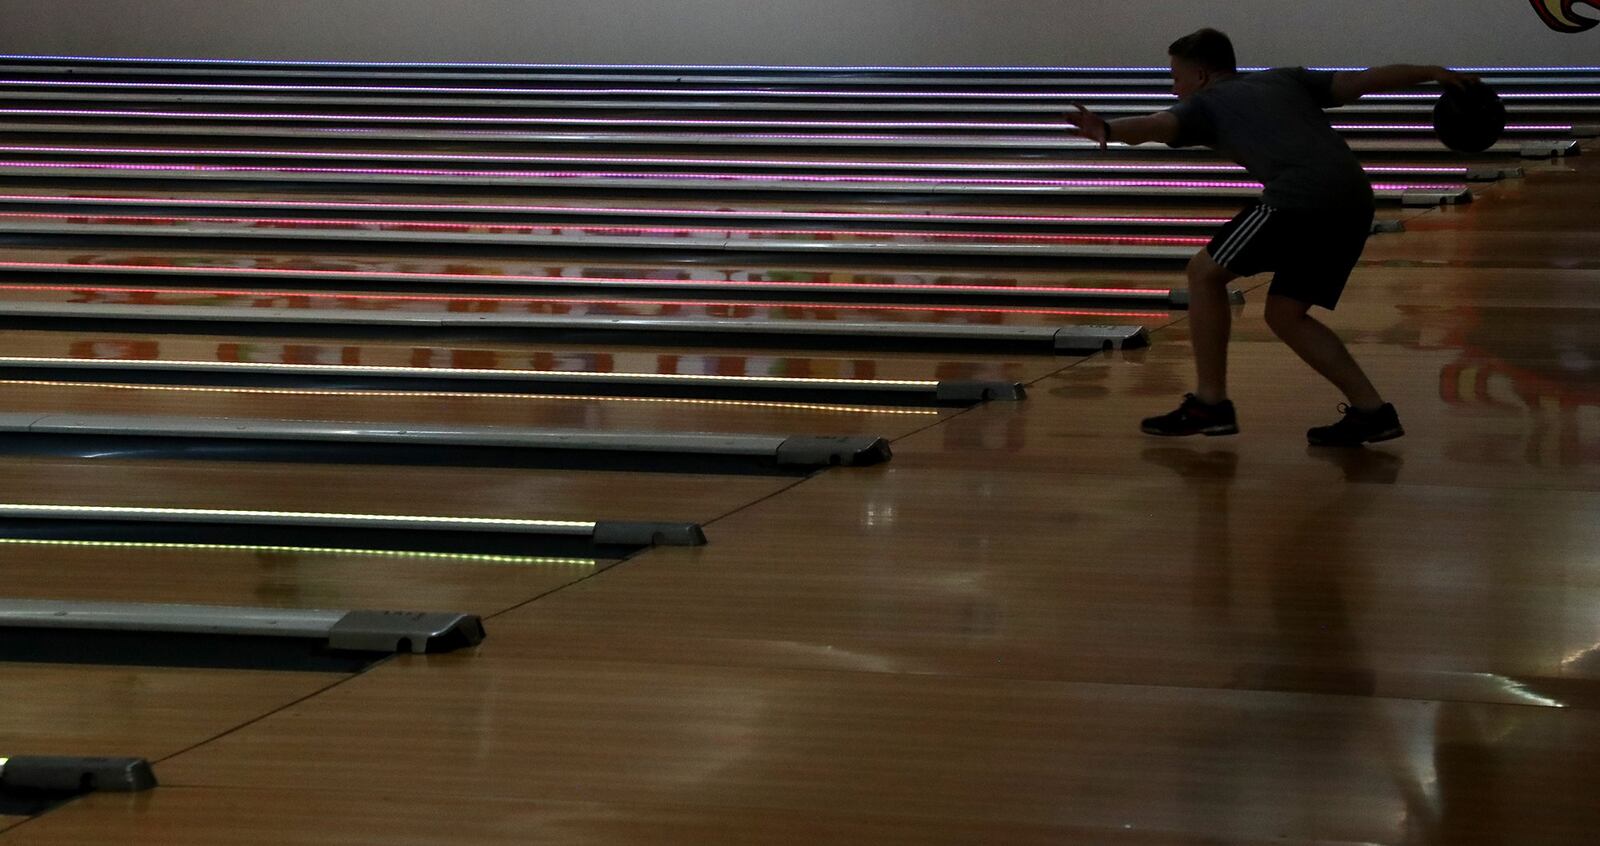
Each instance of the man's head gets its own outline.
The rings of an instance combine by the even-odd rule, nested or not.
[[[1237,73],[1234,48],[1227,35],[1215,29],[1204,28],[1178,39],[1168,47],[1174,81],[1173,92],[1183,101],[1215,81]]]

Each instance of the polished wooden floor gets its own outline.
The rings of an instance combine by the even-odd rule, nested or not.
[[[548,843],[1397,844],[1595,844],[1600,822],[1600,164],[1592,155],[1530,168],[1529,177],[1482,188],[1471,205],[1406,212],[1409,232],[1375,238],[1331,322],[1400,410],[1408,437],[1363,451],[1308,449],[1302,430],[1332,420],[1337,397],[1265,331],[1258,289],[1235,324],[1233,390],[1244,432],[1235,438],[1167,441],[1139,435],[1137,418],[1167,409],[1191,383],[1182,313],[1152,324],[1153,347],[1080,359],[884,356],[884,371],[919,379],[961,362],[1031,381],[1027,402],[912,413],[574,400],[323,398],[295,407],[304,416],[764,431],[876,432],[895,439],[891,464],[790,479],[465,470],[376,471],[6,458],[0,465],[5,498],[564,516],[586,505],[707,523],[708,547],[654,550],[624,562],[559,562],[521,567],[226,552],[182,558],[111,551],[0,546],[8,595],[309,605],[346,603],[451,606],[488,615],[489,640],[471,653],[394,659],[358,676],[6,665],[0,672],[0,753],[134,754],[154,759],[164,786],[146,795],[95,795],[33,820],[0,819],[1,839],[19,844]],[[103,387],[5,386],[5,408],[182,410],[183,396]],[[20,333],[4,340],[5,355],[50,355],[60,336]],[[269,416],[272,395],[217,398],[214,413]],[[170,357],[201,357],[217,343],[185,337]]]

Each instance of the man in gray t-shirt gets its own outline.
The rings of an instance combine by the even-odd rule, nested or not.
[[[1475,78],[1433,66],[1390,65],[1357,72],[1320,72],[1288,67],[1248,74],[1238,73],[1231,41],[1221,32],[1204,28],[1173,43],[1169,49],[1177,106],[1155,114],[1107,121],[1078,105],[1072,133],[1100,142],[1211,147],[1246,168],[1264,187],[1261,199],[1234,218],[1188,264],[1190,326],[1198,385],[1174,412],[1144,420],[1141,429],[1153,435],[1226,435],[1238,432],[1235,412],[1226,389],[1226,363],[1231,321],[1227,284],[1236,278],[1273,270],[1264,316],[1271,330],[1311,367],[1335,385],[1348,399],[1339,422],[1307,431],[1312,445],[1356,446],[1404,435],[1394,407],[1386,403],[1334,332],[1308,313],[1313,304],[1333,309],[1369,235],[1374,211],[1371,185],[1354,153],[1330,124],[1324,109],[1354,101],[1364,94],[1434,82],[1457,87],[1477,83]]]

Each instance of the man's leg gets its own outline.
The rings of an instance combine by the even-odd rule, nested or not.
[[[1385,403],[1364,372],[1335,333],[1325,325],[1308,314],[1311,305],[1286,296],[1268,294],[1264,317],[1272,331],[1304,361],[1341,391],[1352,407],[1364,411],[1375,411]]]
[[[1231,314],[1226,284],[1237,276],[1216,264],[1207,252],[1201,250],[1188,264],[1190,330],[1198,383],[1195,393],[1187,395],[1176,411],[1142,420],[1141,431],[1148,434],[1166,436],[1206,435],[1211,436],[1236,434],[1238,428],[1233,404],[1227,400],[1226,377],[1227,348],[1231,326]]]
[[[1204,403],[1215,404],[1227,399],[1227,351],[1231,329],[1231,311],[1227,285],[1238,276],[1219,265],[1202,249],[1190,261],[1187,268],[1191,341],[1197,374],[1196,397]]]

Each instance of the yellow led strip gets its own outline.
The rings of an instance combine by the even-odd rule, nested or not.
[[[209,370],[244,369],[330,371],[413,376],[462,375],[498,378],[515,378],[521,376],[554,376],[571,377],[596,376],[636,381],[661,381],[688,378],[698,380],[732,382],[778,382],[799,384],[818,383],[822,384],[935,388],[938,382],[921,380],[892,380],[764,376],[629,373],[608,373],[577,371],[410,367],[375,365],[342,365],[254,362],[217,362],[194,360],[132,360],[135,364],[173,370],[173,365],[196,366]],[[39,364],[83,364],[87,362],[102,365],[131,363],[120,359],[89,359],[58,357],[0,357],[0,366],[16,363]]]
[[[591,568],[598,566],[594,559],[566,558],[388,550],[250,545],[104,541],[89,541],[0,538],[0,545],[29,545],[98,548],[170,550],[187,551],[236,551],[338,556],[357,556],[456,561],[476,563],[499,563],[537,566]]]
[[[0,380],[0,384],[24,386],[61,388],[90,388],[155,391],[310,396],[405,398],[411,397],[436,398],[585,401],[683,404],[714,406],[728,406],[845,413],[908,415],[940,415],[938,410],[794,403],[784,402],[697,399],[689,398],[514,394],[462,392],[334,390],[307,390],[301,389],[147,385],[119,383],[34,380]]]
[[[38,511],[62,514],[78,514],[101,511],[115,511],[131,515],[152,516],[279,518],[304,518],[318,520],[332,519],[362,523],[381,524],[387,521],[417,522],[464,528],[481,527],[554,528],[592,529],[596,524],[592,521],[563,521],[504,518],[310,512],[220,509],[189,509],[183,508],[14,504],[0,504],[0,517],[9,512]]]

